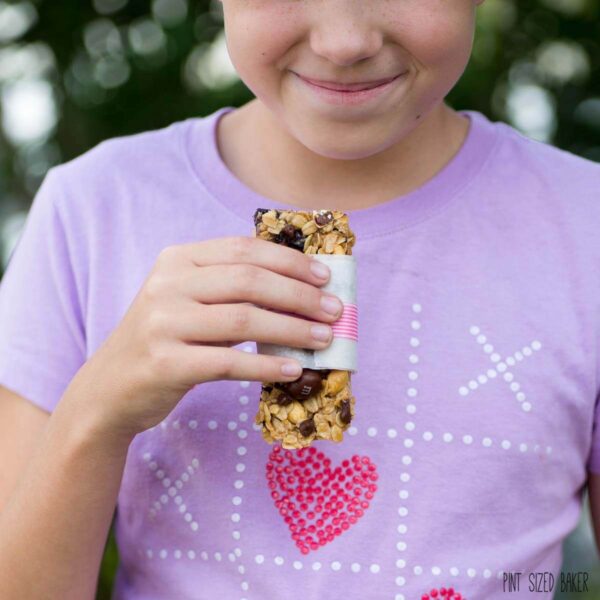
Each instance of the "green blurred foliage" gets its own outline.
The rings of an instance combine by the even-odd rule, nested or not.
[[[223,27],[221,7],[217,0],[83,0],[76,2],[61,0],[0,0],[0,91],[5,99],[12,84],[33,79],[50,83],[58,120],[41,138],[26,142],[12,140],[4,117],[0,137],[0,224],[15,212],[27,209],[48,168],[77,156],[107,138],[158,128],[189,117],[207,115],[223,105],[239,106],[254,96],[239,79],[223,76]],[[488,0],[479,8],[473,56],[467,70],[446,101],[456,108],[480,110],[494,120],[504,120],[521,129],[526,122],[534,123],[550,143],[600,162],[600,0]],[[109,538],[98,589],[98,600],[108,600],[118,557],[113,536]],[[9,9],[28,18],[21,34],[6,18]],[[579,600],[600,598],[599,593],[578,595]]]
[[[462,79],[449,96],[450,103],[457,108],[471,108],[479,110],[496,119],[511,121],[507,98],[511,85],[534,85],[542,87],[554,108],[557,130],[546,140],[557,146],[598,161],[600,157],[600,0],[488,0],[480,9],[472,59]]]
[[[119,558],[117,545],[113,530],[112,528],[106,545],[101,569],[98,582],[96,600],[110,600],[113,584],[114,577],[118,566]]]

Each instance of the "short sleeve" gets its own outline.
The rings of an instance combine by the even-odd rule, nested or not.
[[[55,168],[49,171],[33,201],[23,228],[9,258],[5,273],[0,282],[0,384],[12,390],[48,412],[53,411],[71,380],[85,361],[86,347],[82,314],[68,235],[58,210],[58,201],[62,197],[61,180]]]

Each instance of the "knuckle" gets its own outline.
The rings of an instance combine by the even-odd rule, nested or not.
[[[253,246],[253,242],[252,238],[248,237],[241,236],[231,237],[230,247],[231,245],[231,251],[234,259],[238,262],[246,261],[251,252]]]
[[[160,338],[165,334],[168,319],[162,310],[152,310],[146,319],[145,326],[146,332],[150,339],[155,339]]]
[[[242,335],[245,334],[249,330],[251,318],[251,309],[246,305],[239,304],[230,308],[229,321],[232,329],[234,333]]]
[[[179,246],[175,245],[169,245],[161,249],[158,255],[156,262],[162,264],[171,264],[179,255],[180,250]]]
[[[216,379],[230,379],[234,378],[234,369],[235,371],[234,356],[229,352],[220,352],[216,354],[213,365],[213,371]]]
[[[306,310],[306,306],[311,306],[315,300],[313,292],[307,284],[298,283],[294,285],[293,295],[296,305],[296,307],[301,310]],[[318,299],[317,302],[318,305]]]
[[[161,297],[165,291],[168,287],[165,275],[154,273],[147,281],[145,285],[145,293],[148,298],[152,300],[156,300]]]
[[[252,293],[260,284],[260,269],[252,265],[246,264],[238,264],[234,266],[234,270],[232,280],[236,289],[242,297],[249,297]]]
[[[150,358],[149,365],[154,375],[163,378],[171,373],[172,365],[171,352],[168,351],[164,344],[159,344],[155,343],[150,346]]]

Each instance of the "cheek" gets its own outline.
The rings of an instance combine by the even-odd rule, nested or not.
[[[270,0],[241,0],[228,11],[225,11],[225,29],[228,50],[233,63],[242,77],[278,66],[282,56],[287,55],[299,36],[299,17],[293,3],[284,2],[275,3]]]
[[[466,3],[457,0],[450,9],[445,1],[440,3],[445,6],[436,9],[437,2],[422,2],[419,7],[415,6],[409,17],[397,24],[396,36],[398,43],[406,48],[421,69],[428,70],[435,70],[439,68],[447,68],[452,65],[464,67],[470,55],[472,46],[474,26],[474,19],[471,3]]]

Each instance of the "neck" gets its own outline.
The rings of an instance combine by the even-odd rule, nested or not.
[[[274,115],[256,99],[222,118],[218,133],[220,150],[224,161],[237,178],[260,194],[285,204],[291,204],[308,209],[328,207],[346,211],[368,208],[408,193],[427,181],[449,162],[462,146],[469,127],[468,119],[442,103],[434,109],[398,143],[383,151],[363,159],[343,160],[327,158],[313,152],[300,143],[281,126]]]

